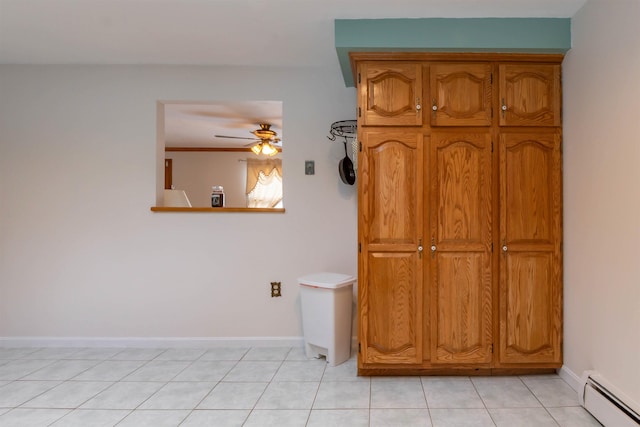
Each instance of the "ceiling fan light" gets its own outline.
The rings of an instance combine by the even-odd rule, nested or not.
[[[277,154],[278,150],[269,143],[266,143],[262,144],[262,153],[268,156],[273,156]]]
[[[254,154],[259,155],[263,149],[263,143],[261,142],[251,147],[251,150]]]

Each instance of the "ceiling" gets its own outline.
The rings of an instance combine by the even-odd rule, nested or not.
[[[572,17],[588,0],[0,0],[0,64],[166,64],[277,67],[333,67],[340,72],[334,42],[334,19],[382,18],[479,17]],[[283,119],[269,105],[255,105],[206,107],[200,104],[191,118],[186,118],[188,107],[177,108],[167,119],[170,127],[174,117],[193,125],[192,144],[204,143],[204,138],[217,134],[252,136],[249,132],[262,122],[272,121],[280,136]],[[179,144],[187,140],[183,130],[167,131],[174,143]],[[205,128],[202,121],[208,115],[212,127]]]
[[[233,136],[231,137],[257,139],[251,132],[259,128],[259,124],[271,124],[271,129],[277,133],[277,138],[283,138],[282,131],[282,101],[249,101],[245,102],[193,103],[171,102],[163,103],[165,115],[164,138],[166,147],[214,147],[218,148],[239,147],[246,147],[253,144],[251,140],[224,138],[219,138],[215,135]],[[284,146],[283,141],[278,144]]]
[[[475,17],[571,17],[587,0],[0,0],[0,63],[39,64],[47,63],[118,64],[183,64],[273,66],[332,66],[337,63],[334,46],[333,19],[384,18]]]

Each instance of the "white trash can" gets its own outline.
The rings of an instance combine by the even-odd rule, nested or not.
[[[305,349],[307,357],[325,356],[328,364],[333,367],[350,359],[353,292],[352,287],[356,280],[353,276],[343,274],[322,272],[308,275],[299,278]]]

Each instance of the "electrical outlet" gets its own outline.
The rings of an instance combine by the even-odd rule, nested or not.
[[[305,163],[305,175],[314,175],[315,173],[315,162],[312,160],[306,160]]]
[[[280,297],[282,296],[281,289],[281,282],[271,282],[271,297]]]

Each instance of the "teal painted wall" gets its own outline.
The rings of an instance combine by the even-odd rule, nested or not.
[[[565,53],[571,48],[571,30],[569,18],[423,18],[419,19],[335,19],[335,45],[345,83],[348,87],[354,86],[349,60],[349,52],[382,52],[386,51],[401,52],[491,52],[518,53]]]

